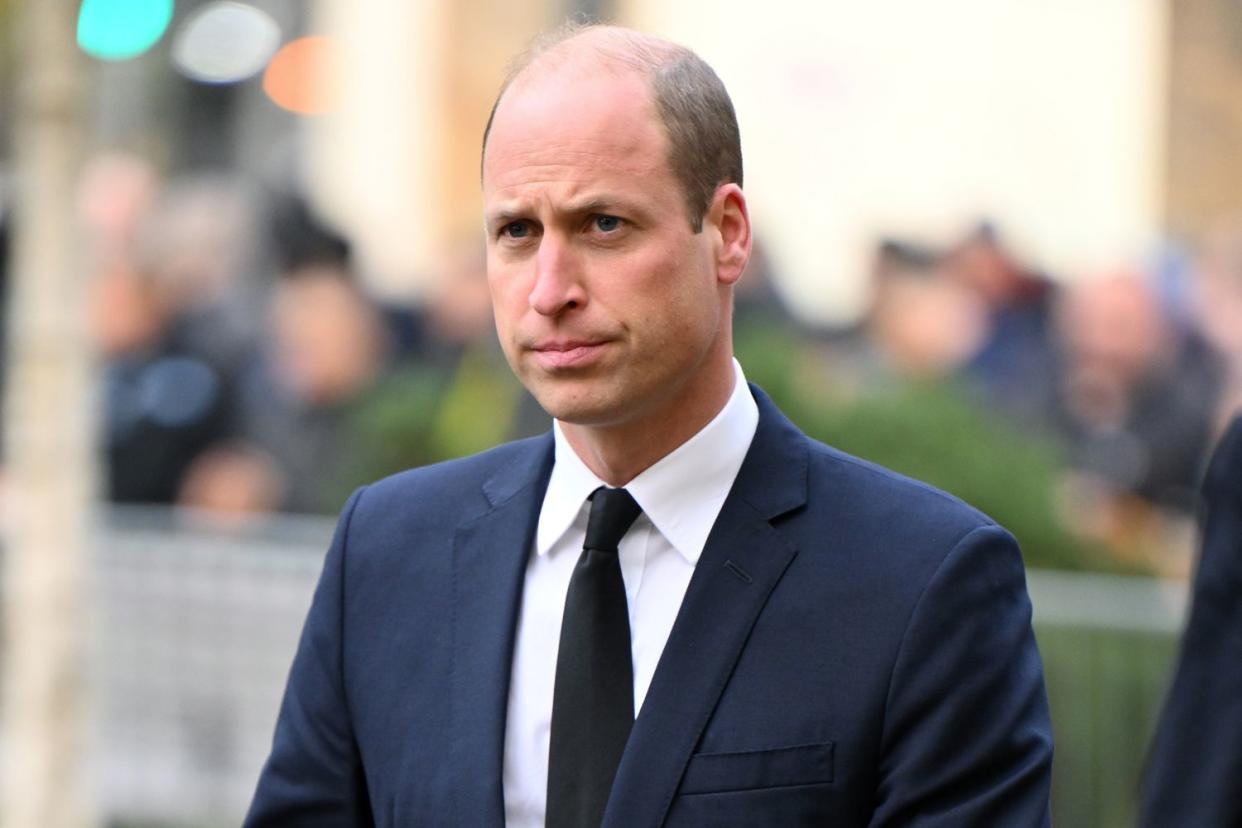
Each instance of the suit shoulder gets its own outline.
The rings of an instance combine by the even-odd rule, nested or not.
[[[1016,539],[984,513],[938,488],[816,442],[810,441],[806,509],[789,516],[786,530],[800,552],[796,563],[808,583],[819,584],[840,602],[851,596],[863,596],[867,605],[857,607],[860,614],[888,612],[895,629],[902,627],[936,578],[949,578],[956,584],[1021,579],[1023,564]]]
[[[489,507],[488,495],[485,490],[490,481],[504,480],[516,486],[524,479],[535,477],[546,459],[551,462],[551,435],[542,435],[497,446],[473,455],[406,470],[379,480],[365,487],[355,510],[370,516],[377,513],[386,514],[409,515],[412,511],[432,515],[437,514],[459,520],[471,511],[482,511]],[[492,494],[503,499],[505,492]]]
[[[992,518],[955,496],[936,487],[807,437],[810,448],[809,481],[813,494],[836,501],[845,501],[853,514],[879,522],[892,529],[918,534],[943,533],[959,538],[978,528],[998,526]]]

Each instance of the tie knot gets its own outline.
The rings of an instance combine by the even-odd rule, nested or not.
[[[609,488],[601,486],[590,495],[591,505],[584,547],[588,549],[616,552],[620,541],[642,511],[640,506],[624,488]]]

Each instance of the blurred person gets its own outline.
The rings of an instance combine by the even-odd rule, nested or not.
[[[95,286],[92,300],[95,340],[103,361],[104,441],[108,464],[108,497],[117,502],[172,504],[177,501],[182,478],[198,456],[208,447],[235,434],[235,392],[228,374],[185,342],[157,288],[147,279],[133,275],[113,274],[102,278]]]
[[[86,254],[93,270],[107,274],[119,270],[133,271],[139,267],[137,261],[139,236],[158,197],[161,184],[159,173],[151,162],[139,156],[121,152],[101,152],[87,159],[78,188],[77,205],[86,240]]]
[[[751,233],[733,105],[714,71],[683,46],[615,27],[565,29],[530,52],[503,85],[484,134],[482,181],[492,302],[499,339],[514,372],[555,419],[552,433],[386,479],[355,493],[344,509],[292,668],[273,743],[245,825],[548,825],[1047,825],[1052,736],[1020,556],[1014,538],[983,515],[946,495],[809,440],[745,376],[732,355],[732,290],[750,258]]]
[[[243,433],[250,450],[220,458],[243,462],[224,462],[215,467],[219,477],[205,475],[196,481],[199,497],[209,501],[227,500],[230,495],[212,490],[231,488],[234,476],[247,482],[276,481],[274,488],[253,488],[255,510],[273,503],[285,511],[319,513],[334,507],[343,476],[349,475],[351,413],[387,369],[388,342],[378,307],[363,291],[347,263],[312,260],[292,266],[280,276],[270,299],[267,330],[260,356],[248,369],[243,385]],[[252,468],[266,457],[272,465],[264,473]]]
[[[90,158],[84,166],[77,193],[77,211],[82,224],[86,264],[91,274],[94,300],[91,306],[91,328],[97,345],[105,356],[137,349],[156,337],[157,319],[155,289],[142,271],[138,249],[140,230],[150,215],[159,191],[160,181],[154,166],[145,159],[124,153],[103,152]]]
[[[253,519],[280,509],[284,502],[286,482],[271,456],[244,440],[232,439],[217,442],[197,456],[183,477],[179,487],[178,503],[197,511],[197,517],[214,529],[243,528]]]
[[[298,268],[316,264],[353,270],[353,248],[349,240],[319,217],[304,196],[296,193],[281,193],[274,196],[270,216],[270,234],[274,249],[278,273],[287,273]],[[393,359],[421,359],[429,337],[421,310],[401,303],[385,302],[373,296],[368,298],[381,315]]]
[[[340,267],[324,264],[312,264],[284,273],[273,295],[269,320],[271,325],[273,356],[279,378],[298,398],[316,406],[331,405],[354,396],[376,377],[384,354],[383,332],[374,306],[358,285],[352,273]]]
[[[423,461],[398,433],[398,443],[380,449],[370,444],[390,436],[388,432],[371,435],[367,420],[373,408],[386,406],[396,360],[420,353],[427,336],[425,319],[401,307],[383,304],[363,289],[353,265],[350,241],[320,220],[302,196],[278,193],[272,201],[268,226],[278,274],[265,303],[259,340],[241,372],[238,439],[221,444],[195,465],[184,489],[182,502],[207,509],[233,522],[271,510],[318,514],[335,510],[341,498],[367,478],[367,470],[389,472],[399,468],[379,455]],[[426,442],[417,432],[413,441]],[[395,404],[405,403],[398,392]]]
[[[1139,274],[1123,271],[1085,280],[1070,286],[1058,311],[1057,330],[1061,355],[1052,414],[1054,424],[1067,445],[1067,454],[1075,469],[1116,494],[1132,493],[1162,507],[1188,513],[1194,507],[1194,493],[1209,440],[1216,382],[1214,365],[1188,346],[1184,335],[1174,326],[1147,282]]]
[[[253,356],[259,319],[256,312],[269,286],[260,279],[259,256],[260,240],[255,231],[260,215],[256,197],[241,181],[225,173],[200,173],[178,177],[164,185],[139,230],[136,246],[139,267],[156,281],[185,345],[234,375]]]
[[[491,327],[491,307],[478,243],[446,256],[432,298],[416,311],[382,303],[365,291],[354,269],[348,241],[318,219],[302,199],[291,197],[279,200],[272,224],[282,271],[272,295],[261,355],[246,374],[243,415],[246,446],[229,446],[195,481],[196,498],[240,510],[248,498],[230,493],[235,482],[252,495],[255,511],[267,503],[285,511],[319,513],[336,510],[341,499],[365,480],[482,447],[510,435],[523,409],[517,398],[525,396],[505,366]],[[521,437],[547,429],[547,417],[540,411]],[[273,489],[255,485],[262,481],[278,483]]]
[[[178,501],[182,481],[197,457],[210,446],[233,435],[236,424],[233,367],[201,347],[201,339],[186,322],[184,289],[168,271],[176,268],[171,256],[180,249],[152,245],[159,233],[152,226],[172,219],[160,213],[159,181],[152,166],[138,158],[105,154],[88,163],[79,187],[78,208],[86,233],[88,265],[93,273],[90,308],[92,337],[102,361],[103,441],[107,462],[107,495],[114,502],[170,504]],[[217,250],[215,256],[228,256],[227,250]],[[219,331],[227,340],[231,332]]]
[[[889,370],[899,376],[916,380],[941,379],[955,374],[980,347],[987,330],[984,305],[974,293],[946,276],[939,261],[925,258],[926,254],[892,245],[883,245],[873,277],[873,301],[865,324],[868,338]]]
[[[1148,828],[1171,826],[1242,826],[1242,796],[1237,785],[1242,776],[1242,416],[1235,416],[1214,454],[1203,484],[1203,499],[1201,552],[1193,588],[1193,602],[1173,682],[1152,744],[1143,784],[1139,825]]]
[[[938,251],[895,239],[884,239],[877,245],[871,264],[869,285],[870,301],[861,323],[830,338],[826,348],[830,378],[848,397],[890,390],[908,383],[933,383],[955,378],[980,346],[988,330],[984,304],[973,292],[945,275]]]
[[[987,221],[980,223],[946,254],[942,262],[943,271],[947,278],[972,292],[983,303],[986,329],[965,366],[965,372],[985,394],[989,402],[1010,415],[1029,423],[1048,397],[1054,359],[1052,340],[1052,309],[1057,290],[1048,278],[1024,266],[1004,244],[996,228]]]

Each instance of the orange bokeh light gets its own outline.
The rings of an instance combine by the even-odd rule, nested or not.
[[[282,108],[300,114],[321,114],[334,108],[337,102],[338,56],[336,46],[331,39],[321,36],[308,36],[291,41],[277,51],[267,66],[263,78],[263,89],[272,101]]]

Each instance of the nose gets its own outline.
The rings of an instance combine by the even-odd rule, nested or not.
[[[585,304],[586,295],[582,284],[580,270],[574,254],[568,245],[551,233],[546,233],[542,239],[534,260],[535,276],[528,302],[533,310],[544,316],[557,316],[567,310],[578,308]]]

